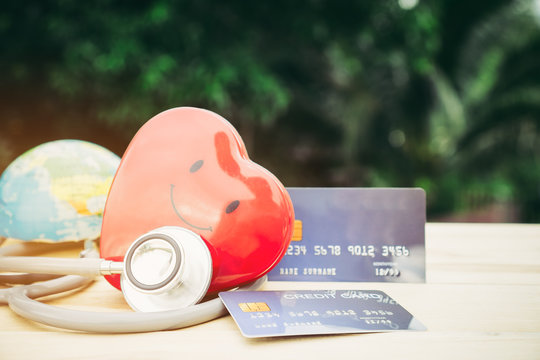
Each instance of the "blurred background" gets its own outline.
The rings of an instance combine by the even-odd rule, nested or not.
[[[121,156],[137,129],[153,115],[175,106],[195,106],[209,109],[227,118],[241,133],[251,158],[273,172],[287,186],[421,187],[427,192],[428,221],[540,222],[540,0],[413,0],[209,1],[3,0],[0,12],[0,172],[22,152],[49,140],[71,138],[87,140],[104,146]]]

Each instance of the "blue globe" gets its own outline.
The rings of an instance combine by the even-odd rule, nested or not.
[[[26,152],[13,161],[6,169],[0,178],[0,236],[28,241],[35,240],[58,242],[63,241],[74,241],[97,238],[100,234],[103,210],[109,189],[120,161],[119,157],[101,146],[88,142],[77,140],[59,140],[40,145]]]

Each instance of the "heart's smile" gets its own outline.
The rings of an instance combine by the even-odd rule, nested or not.
[[[170,188],[170,199],[173,210],[177,217],[181,220],[187,225],[195,229],[203,231],[212,231],[212,226],[203,227],[195,225],[190,222],[184,218],[177,208],[175,204],[174,197],[174,191],[175,185],[171,183]]]

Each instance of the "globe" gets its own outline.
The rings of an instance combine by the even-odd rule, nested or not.
[[[53,242],[74,241],[98,238],[100,234],[103,211],[108,192],[120,161],[118,156],[101,146],[81,140],[58,140],[42,144],[26,152],[13,161],[0,176],[0,236],[29,241],[33,240]]]

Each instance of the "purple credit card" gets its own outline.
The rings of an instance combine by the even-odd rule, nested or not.
[[[406,330],[414,330],[421,331],[426,330],[425,326],[410,313],[382,291],[370,290],[332,290],[298,291],[236,291],[222,292],[218,294],[245,337],[265,337],[303,335],[356,333]]]
[[[425,236],[426,206],[425,192],[418,188],[288,188],[295,211],[295,229],[291,243],[285,256],[268,275],[270,281],[344,281],[363,282],[367,281],[384,282],[425,282]]]

